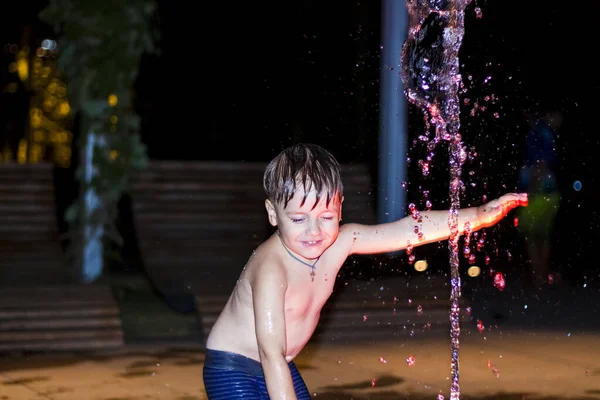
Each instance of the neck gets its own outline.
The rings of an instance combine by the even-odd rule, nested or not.
[[[277,231],[277,235],[279,238],[282,245],[288,254],[298,261],[304,264],[309,266],[314,267],[314,264],[319,260],[320,256],[316,258],[312,259],[308,259],[297,254],[288,248],[283,241],[283,240],[279,232],[280,231]]]

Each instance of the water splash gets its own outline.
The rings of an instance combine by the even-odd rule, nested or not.
[[[459,338],[460,334],[459,311],[459,304],[461,285],[459,270],[458,242],[459,238],[458,213],[460,206],[460,194],[464,187],[461,178],[462,166],[467,156],[460,134],[460,112],[459,91],[462,86],[458,56],[464,33],[464,10],[471,0],[406,0],[409,16],[409,28],[408,37],[403,47],[402,58],[402,76],[406,95],[409,101],[417,106],[423,111],[427,134],[420,138],[427,143],[428,159],[420,164],[424,174],[429,171],[431,158],[436,145],[443,141],[448,142],[449,150],[450,183],[449,187],[450,205],[448,224],[450,229],[449,248],[449,258],[451,273],[451,309],[450,313],[451,331],[451,377],[450,400],[460,399],[459,372]]]

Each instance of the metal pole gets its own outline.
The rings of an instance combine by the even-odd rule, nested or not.
[[[403,0],[382,0],[381,57],[380,88],[379,153],[379,174],[378,219],[380,223],[394,221],[406,216],[405,193],[402,182],[406,180],[407,107],[403,89],[401,74],[401,56],[402,46],[407,37],[408,29],[408,12]]]
[[[84,196],[84,204],[85,208],[84,213],[85,223],[84,230],[83,267],[81,279],[86,283],[94,282],[103,272],[104,250],[102,239],[104,231],[104,227],[93,220],[92,216],[101,206],[101,202],[97,194],[90,184],[97,172],[94,167],[93,161],[94,155],[94,151],[96,147],[105,147],[106,143],[103,137],[95,134],[94,132],[90,131],[87,136],[87,141],[85,151],[85,160],[84,168],[86,189]]]

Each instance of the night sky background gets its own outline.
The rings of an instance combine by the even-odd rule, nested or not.
[[[144,57],[136,87],[139,113],[142,117],[142,137],[152,159],[268,161],[283,148],[298,141],[319,143],[329,149],[341,162],[365,162],[372,166],[376,180],[377,155],[380,30],[380,1],[308,1],[277,2],[204,2],[196,4],[161,0],[155,23],[161,32],[161,55]],[[562,200],[555,227],[553,253],[554,267],[577,281],[597,278],[598,268],[593,247],[599,236],[597,157],[600,146],[596,124],[599,82],[594,60],[599,38],[595,17],[600,11],[600,3],[591,1],[567,2],[532,0],[481,0],[470,5],[466,13],[466,31],[460,55],[461,70],[468,92],[462,96],[476,101],[493,94],[497,101],[484,111],[470,117],[471,106],[464,105],[461,117],[465,144],[475,147],[479,157],[464,168],[465,183],[477,185],[467,190],[464,205],[479,205],[484,192],[491,198],[516,189],[519,169],[523,162],[523,146],[527,129],[525,114],[530,107],[561,111],[564,121],[557,133],[556,147],[558,166],[556,173]],[[448,176],[442,148],[427,179],[423,178],[415,162],[409,163],[408,201],[420,202],[419,186],[430,190],[434,208],[446,208]],[[30,0],[3,5],[0,26],[5,43],[18,42],[20,26],[30,23],[40,36],[51,32],[37,22],[37,14],[46,3]],[[508,221],[493,234],[499,246],[520,255],[518,236]],[[410,108],[409,141],[423,132],[420,111]],[[409,156],[415,161],[422,149],[416,147]],[[583,183],[580,192],[573,189],[574,180]],[[475,6],[482,9],[482,18],[476,18]]]

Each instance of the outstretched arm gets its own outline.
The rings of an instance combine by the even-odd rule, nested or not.
[[[370,226],[355,224],[344,225],[340,233],[340,239],[348,242],[350,247],[349,254],[375,254],[405,249],[408,245],[416,246],[448,239],[450,235],[450,228],[448,223],[449,211],[424,211],[419,213],[419,218],[415,219],[411,215],[394,222]],[[495,224],[503,218],[509,211],[518,206],[527,206],[527,194],[508,194],[478,207],[474,207],[458,210],[458,230],[461,235],[467,226],[472,232]]]
[[[284,301],[287,284],[284,272],[275,265],[263,265],[260,272],[256,276],[252,283],[252,287],[256,333],[260,358],[264,373],[268,394],[271,399],[284,400],[296,400],[296,396],[290,370],[285,358],[286,352],[286,332],[284,311],[285,307]]]

